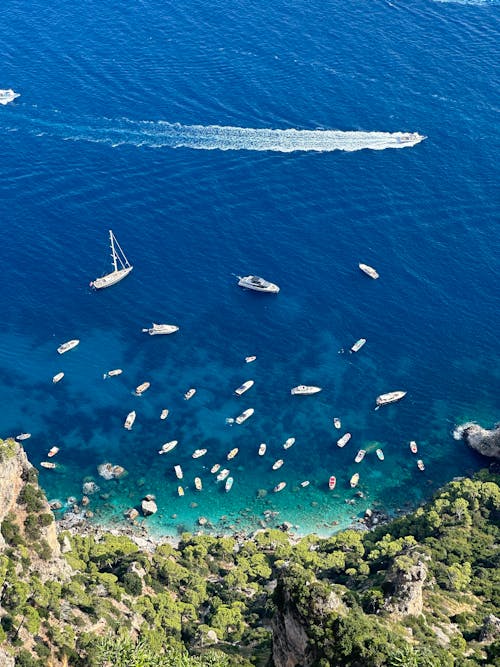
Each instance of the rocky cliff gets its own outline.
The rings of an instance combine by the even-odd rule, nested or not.
[[[456,430],[456,437],[462,437],[465,442],[473,449],[482,455],[500,461],[500,425],[491,430],[486,429],[475,423],[465,423]]]

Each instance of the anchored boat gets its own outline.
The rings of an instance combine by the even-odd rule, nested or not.
[[[238,285],[245,288],[258,292],[277,293],[281,290],[277,285],[266,280],[258,276],[252,275],[248,276],[242,277],[238,276]]]
[[[347,432],[341,438],[337,440],[337,446],[341,448],[344,447],[351,438],[351,433]]]
[[[373,279],[378,279],[379,275],[377,271],[372,267],[366,264],[360,263],[358,265],[360,270]]]
[[[238,453],[239,449],[237,448],[233,448],[228,454],[227,456],[227,460],[230,460],[234,458]]]
[[[196,389],[192,388],[190,388],[184,395],[184,399],[187,400],[188,400],[193,397],[196,392]]]
[[[265,454],[267,447],[267,446],[265,443],[261,443],[258,451],[259,456],[263,456]]]
[[[74,348],[79,344],[80,340],[78,339],[73,339],[64,343],[57,348],[57,351],[59,354],[63,354],[68,351]]]
[[[384,394],[380,395],[376,398],[376,409],[384,405],[399,401],[408,393],[405,391],[395,391]]]
[[[64,376],[64,372],[60,372],[55,375],[54,376],[52,380],[53,383],[57,383],[61,381]]]
[[[151,335],[166,335],[171,334],[179,330],[179,327],[175,325],[165,324],[159,324],[153,323],[152,328],[143,328],[141,332],[148,333]]]
[[[254,385],[254,381],[253,380],[250,380],[246,381],[234,391],[237,395],[241,395],[247,391]]]
[[[128,430],[131,430],[133,425],[136,418],[136,413],[137,412],[133,411],[128,414],[124,424],[124,428]]]
[[[157,452],[160,454],[165,454],[171,451],[177,446],[178,442],[177,440],[172,440],[162,445],[161,449]]]
[[[332,490],[335,488],[336,484],[336,477],[334,476],[330,476],[328,484],[330,490]]]
[[[283,449],[287,449],[293,446],[295,442],[295,438],[293,437],[291,437],[287,439],[283,445]]]
[[[101,289],[106,288],[115,284],[122,280],[132,271],[133,267],[129,262],[111,230],[109,230],[111,253],[113,267],[113,271],[91,282],[90,286],[96,289]]]
[[[145,382],[141,384],[135,389],[135,395],[139,396],[143,394],[150,386],[150,382]]]
[[[282,466],[284,462],[282,459],[278,459],[272,466],[272,470],[276,470],[282,467]]]
[[[358,351],[365,345],[367,339],[361,338],[354,343],[350,349],[350,352],[354,353]]]
[[[236,416],[235,421],[237,424],[241,424],[246,421],[249,417],[253,415],[255,410],[253,408],[249,408],[242,413],[237,417]]]
[[[350,484],[351,488],[352,488],[356,487],[359,481],[359,473],[355,473],[351,478],[350,480]]]
[[[362,449],[360,450],[359,450],[355,458],[355,463],[358,463],[362,461],[365,456],[366,452],[367,451]]]
[[[286,487],[286,482],[280,482],[279,484],[274,487],[273,492],[279,492]]]
[[[291,389],[290,393],[293,395],[309,395],[317,393],[321,391],[322,387],[314,386],[299,385]]]

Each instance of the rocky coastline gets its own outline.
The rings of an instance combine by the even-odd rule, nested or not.
[[[458,426],[453,435],[457,440],[461,439],[472,449],[485,457],[500,461],[500,424],[495,425],[494,428],[489,430],[473,422],[468,422]]]

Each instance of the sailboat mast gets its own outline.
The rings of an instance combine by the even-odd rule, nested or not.
[[[113,230],[109,230],[110,236],[110,240],[112,255],[114,269],[115,273],[118,269],[117,267],[116,252],[114,246],[114,237],[112,231]]]

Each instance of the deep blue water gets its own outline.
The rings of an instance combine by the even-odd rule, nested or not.
[[[390,510],[418,503],[446,480],[475,471],[485,463],[452,438],[454,426],[470,418],[490,427],[498,418],[500,406],[498,176],[499,5],[494,2],[381,1],[283,2],[118,2],[84,3],[5,0],[0,8],[0,38],[3,48],[0,88],[13,88],[22,96],[1,109],[0,202],[3,226],[0,355],[0,435],[32,432],[24,447],[36,466],[57,443],[57,470],[40,472],[48,497],[80,496],[83,480],[94,478],[106,497],[93,496],[90,507],[101,518],[116,518],[148,492],[156,494],[160,511],[148,524],[172,534],[204,514],[220,529],[229,525],[256,526],[266,508],[306,530],[328,531],[333,520],[344,525],[375,501]],[[111,227],[136,268],[126,281],[96,294],[87,284],[109,268],[107,233]],[[223,492],[207,470],[234,446],[241,450],[230,466],[235,482],[229,495]],[[237,287],[235,275],[257,273],[281,285],[277,296],[248,293]],[[129,474],[119,482],[100,479],[95,467],[105,460],[125,466]],[[376,395],[399,388],[409,391],[402,403],[373,411]],[[151,338],[140,332],[153,321],[179,324],[177,335]],[[289,388],[300,383],[321,385],[324,392],[313,397],[291,397]],[[335,447],[334,415],[354,437],[343,450]],[[347,480],[357,470],[366,499],[345,505],[353,496]],[[419,132],[426,140],[403,149],[394,137],[400,132]],[[178,499],[173,464],[184,467],[186,495]],[[249,406],[256,414],[241,427],[224,423]],[[418,471],[407,441],[416,439],[427,471]],[[358,261],[374,265],[382,277],[374,282],[358,271]],[[363,335],[369,341],[357,355],[337,354]],[[79,347],[61,357],[55,348],[69,338],[81,338]],[[256,385],[240,399],[232,392],[246,378]],[[134,408],[138,416],[132,432],[123,430],[124,417]],[[158,457],[162,442],[179,439],[175,452]],[[102,374],[115,366],[125,369],[121,377],[102,380]],[[146,379],[152,387],[139,399],[131,391]],[[209,450],[205,458],[191,460],[192,450],[203,446]],[[375,441],[385,449],[384,463],[374,457]],[[360,447],[369,451],[359,466],[352,461]],[[292,435],[297,443],[282,455],[282,442]],[[193,491],[193,477],[202,476],[204,491]],[[182,400],[189,386],[199,390],[190,402]],[[256,456],[260,441],[269,444],[265,458]],[[339,480],[333,493],[326,488],[331,473]],[[278,480],[288,482],[281,494],[271,493]],[[285,458],[281,471],[270,471],[273,460]],[[61,369],[66,375],[58,386],[50,378]],[[165,406],[171,411],[165,423],[158,416]],[[259,357],[252,365],[243,361],[250,353]]]

